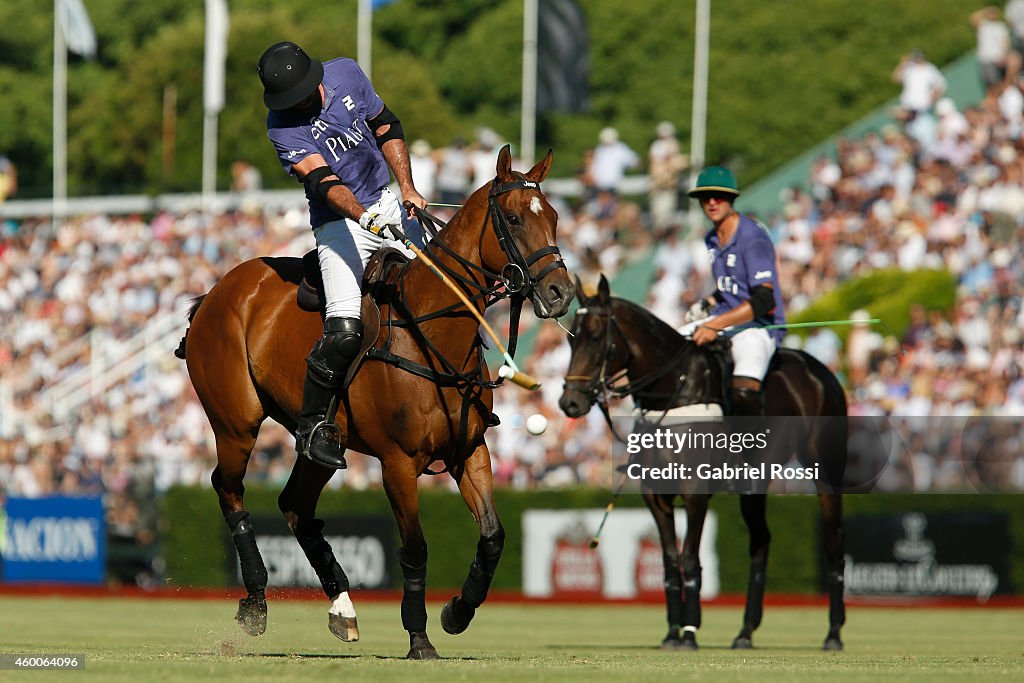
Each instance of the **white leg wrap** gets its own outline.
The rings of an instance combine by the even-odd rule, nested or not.
[[[348,592],[343,592],[335,598],[329,611],[330,614],[353,618],[356,617],[354,606],[349,596]]]

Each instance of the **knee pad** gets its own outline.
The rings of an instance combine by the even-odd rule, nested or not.
[[[363,327],[361,319],[333,317],[327,319],[324,326],[324,335],[314,346],[307,360],[308,367],[324,381],[325,385],[332,387],[338,385],[344,378],[344,373],[358,353],[362,345]]]

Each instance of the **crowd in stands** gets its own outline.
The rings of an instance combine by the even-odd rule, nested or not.
[[[805,337],[787,336],[786,345],[802,347],[836,372],[847,388],[853,416],[891,416],[904,447],[878,485],[885,490],[974,490],[979,469],[966,466],[973,445],[986,443],[985,482],[1024,489],[1024,449],[1012,418],[1024,414],[1024,252],[1024,94],[1017,78],[990,86],[985,100],[962,111],[937,88],[933,104],[857,139],[839,139],[834,153],[817,159],[805,186],[788,189],[779,215],[760,216],[778,246],[781,284],[790,316],[846,280],[880,269],[948,269],[959,283],[953,310],[912,309],[910,326],[900,339],[882,327],[860,323],[843,339],[836,329],[822,328]],[[91,396],[66,414],[51,414],[41,397],[55,382],[93,372],[100,357],[113,363],[154,319],[176,315],[183,334],[189,301],[210,289],[230,268],[248,258],[271,254],[300,255],[313,245],[304,208],[264,211],[249,202],[242,211],[161,213],[152,216],[82,215],[54,224],[48,217],[4,221],[0,235],[0,312],[5,322],[0,349],[0,494],[105,493],[119,534],[150,539],[155,531],[149,498],[175,484],[207,485],[215,460],[212,432],[171,343],[140,371]],[[559,242],[570,272],[592,287],[602,272],[612,281],[624,267],[653,253],[654,277],[646,303],[658,316],[677,326],[685,309],[711,290],[700,225],[688,225],[684,195],[688,164],[670,123],[661,123],[644,158],[628,148],[613,129],[605,129],[579,169],[584,194],[572,198],[548,196],[560,215]],[[525,307],[521,334],[533,337],[532,351],[521,359],[523,368],[543,381],[542,391],[498,390],[494,403],[502,424],[488,433],[497,485],[525,488],[612,484],[611,439],[600,411],[569,421],[556,406],[569,356],[566,334],[554,321],[537,321]],[[421,140],[411,144],[416,185],[430,201],[454,205],[492,176],[500,138],[490,129],[480,129],[472,144],[462,138],[437,151]],[[247,482],[284,483],[294,458],[294,437],[268,419],[249,464]],[[349,469],[335,476],[329,486],[372,487],[380,483],[377,461],[352,453]],[[651,197],[630,198],[616,191],[617,179],[645,162],[651,177]],[[550,428],[541,436],[528,435],[523,422],[535,412],[547,416]],[[974,415],[993,418],[985,435],[961,421]],[[259,185],[246,166],[238,166],[238,184]],[[488,316],[507,333],[507,317],[499,305]],[[428,477],[423,486],[450,486],[448,477]],[[450,216],[454,207],[435,206],[438,217]]]

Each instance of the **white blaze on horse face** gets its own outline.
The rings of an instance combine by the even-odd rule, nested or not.
[[[537,215],[540,215],[543,209],[540,198],[536,196],[531,198],[530,205],[530,210]]]
[[[355,617],[356,613],[348,592],[342,592],[334,601],[328,613],[347,617]]]

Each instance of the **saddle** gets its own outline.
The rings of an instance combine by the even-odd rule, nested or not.
[[[376,252],[369,261],[365,269],[361,285],[362,296],[361,317],[364,327],[363,341],[360,351],[350,367],[343,386],[347,387],[358,370],[368,350],[373,347],[379,334],[381,323],[379,305],[394,303],[397,293],[397,282],[409,259],[404,253],[394,247],[385,247]],[[322,275],[316,250],[311,250],[302,257],[303,278],[297,289],[297,304],[303,311],[318,312],[324,316],[326,302],[323,287]]]

